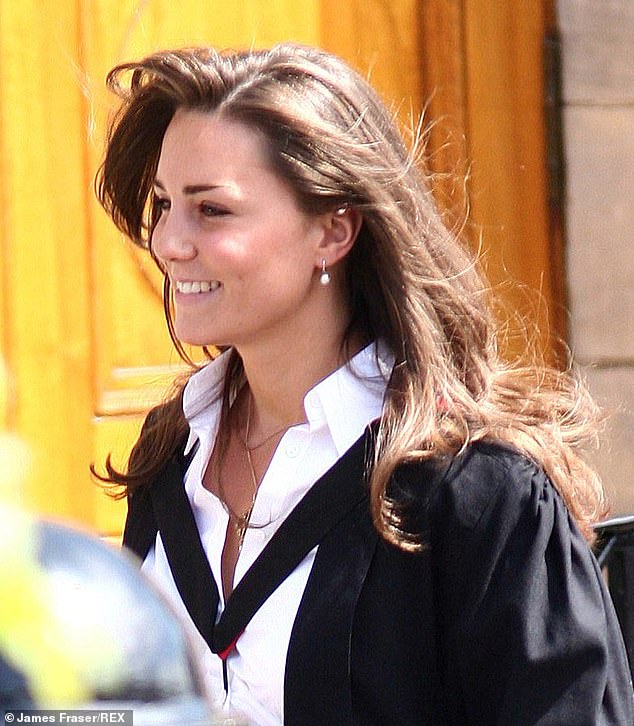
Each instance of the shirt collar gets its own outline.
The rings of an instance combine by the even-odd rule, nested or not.
[[[311,428],[325,423],[330,432],[334,444],[340,457],[356,441],[370,423],[381,416],[388,381],[394,364],[394,357],[384,344],[371,343],[354,356],[351,360],[314,386],[306,395],[304,401],[304,408]]]
[[[227,350],[191,376],[185,386],[183,394],[183,412],[190,425],[190,432],[184,451],[185,455],[190,452],[195,443],[199,440],[201,430],[215,428],[218,423],[218,411],[222,398],[223,383],[231,352]]]
[[[304,410],[311,430],[325,425],[330,432],[334,444],[340,457],[357,440],[369,423],[381,416],[386,388],[394,363],[394,356],[385,345],[379,342],[370,344],[355,355],[349,362],[333,372],[308,391],[304,399]],[[184,454],[189,452],[205,430],[210,438],[214,438],[216,433],[211,431],[217,427],[222,396],[222,388],[230,353],[226,351],[191,376],[185,387],[183,395],[183,411],[190,424],[190,432]]]

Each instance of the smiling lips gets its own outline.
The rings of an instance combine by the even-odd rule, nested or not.
[[[193,294],[204,293],[214,291],[219,288],[221,283],[216,280],[211,281],[175,281],[174,284],[176,291],[185,294]]]

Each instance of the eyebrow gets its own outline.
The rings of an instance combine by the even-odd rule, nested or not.
[[[194,195],[199,193],[217,189],[221,186],[219,185],[213,185],[199,184],[197,185],[186,185],[183,189],[183,193],[187,195]],[[154,179],[154,185],[164,191],[166,191],[164,186],[159,179]]]

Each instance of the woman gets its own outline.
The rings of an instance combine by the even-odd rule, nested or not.
[[[592,405],[571,379],[551,370],[506,365],[498,354],[489,294],[474,262],[443,223],[428,187],[386,109],[365,81],[341,61],[319,50],[287,44],[265,51],[219,53],[200,49],[160,53],[113,69],[108,83],[122,98],[98,177],[98,197],[119,228],[137,244],[148,248],[164,274],[166,322],[178,350],[184,355],[183,343],[221,349],[221,355],[192,374],[173,398],[149,414],[125,474],[108,467],[108,480],[125,486],[130,506],[123,538],[194,626],[209,687],[217,707],[242,713],[256,724],[632,724],[632,690],[621,636],[598,569],[584,538],[605,506],[597,476],[580,459],[577,449],[591,431]]]

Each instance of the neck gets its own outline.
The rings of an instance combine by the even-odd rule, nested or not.
[[[342,347],[346,321],[334,321],[330,318],[330,327],[315,325],[309,334],[290,336],[283,342],[278,340],[275,345],[239,349],[252,398],[252,419],[251,424],[252,440],[258,442],[277,429],[305,421],[304,400],[307,392],[327,376],[346,362],[346,353],[354,354],[361,346],[361,341],[352,341],[349,352]]]
[[[252,395],[252,421],[251,428],[254,440],[258,440],[268,433],[278,428],[306,420],[303,404],[304,398],[309,390],[345,362],[338,345],[335,346],[307,349],[298,357],[290,357],[284,349],[271,351],[266,355],[242,357],[246,378]]]
[[[333,274],[332,282],[326,289],[317,283],[297,308],[268,327],[262,326],[256,334],[246,334],[231,341],[241,358],[252,401],[252,419],[251,424],[252,440],[258,442],[274,431],[306,420],[303,402],[307,392],[332,372],[346,362],[346,356],[354,354],[363,342],[361,336],[351,338],[347,351],[342,344],[350,321],[350,311],[343,282]]]

